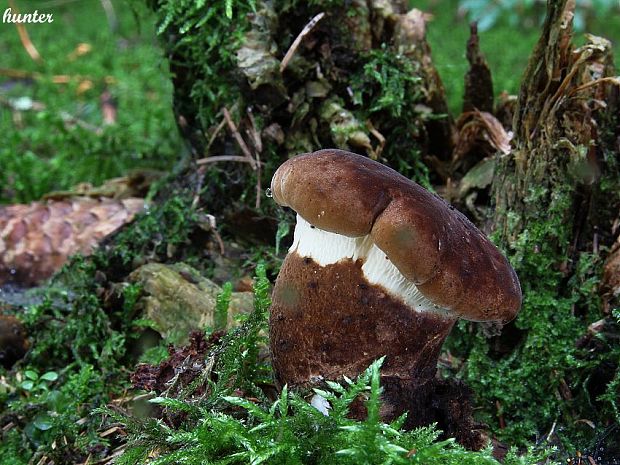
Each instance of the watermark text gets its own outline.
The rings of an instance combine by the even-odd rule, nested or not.
[[[49,13],[48,14],[40,13],[36,10],[31,13],[13,13],[12,8],[6,8],[2,16],[2,22],[5,23],[51,23],[54,21],[53,14]]]

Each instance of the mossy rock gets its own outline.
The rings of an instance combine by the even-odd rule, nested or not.
[[[142,312],[142,317],[154,322],[153,328],[166,340],[176,345],[187,344],[189,333],[193,330],[215,327],[214,319],[217,296],[222,293],[222,288],[210,280],[201,276],[197,270],[183,263],[168,265],[157,263],[151,263],[142,266],[130,274],[129,281],[142,287],[142,295],[137,302],[136,309]],[[226,327],[230,328],[235,325],[235,314],[248,313],[253,309],[253,294],[249,292],[234,292],[231,296]]]

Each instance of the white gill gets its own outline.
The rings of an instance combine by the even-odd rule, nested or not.
[[[313,226],[297,214],[297,222],[294,234],[294,241],[288,253],[296,253],[302,257],[309,257],[319,265],[324,266],[337,263],[342,260],[350,259],[354,262],[359,259],[363,261],[362,270],[365,278],[372,284],[381,286],[390,295],[402,301],[417,311],[429,311],[446,315],[450,315],[450,311],[434,304],[423,295],[419,291],[415,285],[404,277],[384,252],[375,245],[369,235],[358,237],[349,237],[323,230]]]

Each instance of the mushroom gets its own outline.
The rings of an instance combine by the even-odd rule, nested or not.
[[[505,257],[467,218],[442,199],[386,166],[360,155],[332,149],[292,157],[278,168],[272,180],[271,189],[275,202],[298,212],[294,240],[275,283],[270,314],[270,345],[277,382],[295,388],[318,386],[324,381],[356,376],[375,360],[385,355],[381,376],[384,392],[383,417],[389,420],[402,413],[404,406],[413,404],[401,400],[434,378],[440,349],[456,320],[508,322],[514,318],[521,305],[521,290],[517,276]]]

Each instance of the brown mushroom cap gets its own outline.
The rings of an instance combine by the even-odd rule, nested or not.
[[[363,156],[335,149],[326,149],[292,158],[281,165],[274,175],[271,186],[273,197],[280,205],[291,207],[311,225],[326,231],[350,237],[370,236],[375,245],[382,250],[402,275],[415,284],[420,293],[436,305],[455,313],[462,318],[475,321],[509,321],[514,318],[521,306],[521,290],[517,276],[505,257],[467,218],[442,199],[388,167]]]

